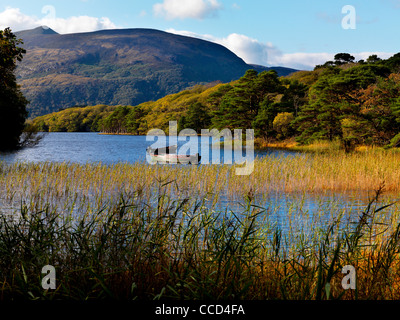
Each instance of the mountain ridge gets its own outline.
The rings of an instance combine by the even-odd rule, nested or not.
[[[48,27],[39,27],[34,29],[16,32],[17,37],[22,39],[27,53],[17,69],[17,79],[24,94],[31,102],[28,108],[31,118],[76,105],[93,105],[97,104],[120,105],[135,105],[148,101],[153,101],[170,94],[179,92],[195,85],[213,82],[228,82],[238,79],[249,69],[260,71],[273,69],[268,67],[249,65],[224,46],[201,39],[174,34],[159,30],[142,28],[128,29],[113,29],[79,33],[59,34]],[[277,71],[282,76],[297,70],[279,67]]]

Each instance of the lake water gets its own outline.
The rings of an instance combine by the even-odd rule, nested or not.
[[[100,162],[104,164],[112,164],[120,162],[133,163],[146,161],[146,148],[155,142],[146,140],[146,136],[132,136],[102,135],[95,133],[48,133],[37,146],[9,153],[0,153],[0,160],[10,164],[17,162],[56,162],[85,163]],[[338,194],[323,195],[291,194],[276,194],[276,195],[258,199],[257,203],[265,208],[269,218],[280,227],[286,229],[288,212],[297,212],[290,217],[295,218],[294,224],[307,228],[315,228],[308,223],[318,221],[331,221],[340,212],[344,210],[359,214],[365,206],[367,199],[361,197]],[[255,151],[254,157],[264,157],[268,155],[284,156],[291,156],[296,153],[274,150],[268,151]],[[228,208],[237,212],[241,210],[239,204],[222,198],[218,208]],[[191,144],[200,146],[200,137],[191,137]],[[224,158],[223,147],[219,157],[222,164]],[[178,147],[185,145],[186,141],[178,141]],[[210,155],[214,150],[210,148]]]
[[[10,153],[0,153],[0,161],[4,161],[7,163],[13,163],[18,161],[25,162],[69,162],[76,163],[99,162],[106,164],[111,164],[119,162],[133,163],[146,161],[146,148],[154,143],[154,141],[146,141],[146,136],[110,135],[103,135],[95,133],[48,133],[38,145],[32,148],[28,148]],[[183,141],[178,141],[178,147],[180,147],[188,142],[193,146],[197,143],[199,152],[201,155],[201,139],[197,137],[188,137],[187,142]],[[268,154],[280,154],[282,153],[291,154],[291,152],[279,151],[255,151],[254,157],[262,157]],[[224,160],[223,147],[220,153],[220,158],[221,164]],[[209,150],[210,163],[213,150]],[[210,137],[210,147],[212,145]]]

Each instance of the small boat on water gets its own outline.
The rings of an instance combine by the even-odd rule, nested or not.
[[[150,156],[153,163],[160,163],[167,164],[165,163],[176,164],[178,163],[183,164],[199,164],[201,157],[198,152],[194,155],[177,155],[177,146],[169,146],[165,148],[160,148],[154,149],[150,147],[147,148],[147,152]]]

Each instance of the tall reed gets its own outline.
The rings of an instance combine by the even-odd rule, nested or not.
[[[142,203],[138,190],[116,195],[100,209],[89,214],[70,216],[58,211],[49,204],[28,207],[22,204],[19,218],[2,215],[0,221],[0,298],[4,300],[17,299],[74,299],[78,300],[103,299],[258,299],[389,299],[398,298],[397,284],[399,277],[399,255],[400,225],[398,220],[395,228],[380,221],[378,215],[390,207],[377,205],[381,193],[380,189],[357,220],[342,224],[339,217],[329,225],[310,234],[300,233],[294,236],[295,240],[287,241],[292,235],[283,231],[268,220],[265,209],[254,204],[250,198],[243,205],[240,213],[210,210],[201,199],[192,203],[188,197],[169,196],[168,190],[174,181],[160,181],[150,203]],[[341,268],[345,265],[353,265],[357,270],[357,289],[346,291],[340,286]],[[42,266],[52,264],[57,270],[57,289],[44,291],[40,283]]]
[[[367,153],[354,155],[303,155],[281,158],[272,156],[256,160],[253,175],[242,177],[234,175],[234,166],[154,166],[142,164],[119,164],[108,166],[102,164],[30,163],[0,164],[0,296],[1,300],[20,299],[196,299],[398,299],[400,221],[396,203],[388,207],[390,197],[382,195],[382,187],[375,192],[375,186],[384,178],[388,192],[396,191],[398,170],[396,153]],[[373,192],[373,197],[357,215],[347,213],[347,209],[333,203],[330,208],[320,206],[315,213],[304,210],[304,199],[328,191],[346,191],[363,190]],[[57,290],[43,290],[41,268],[47,264],[55,266],[57,273]],[[357,290],[343,290],[341,268],[350,264],[357,269]],[[282,222],[278,223],[281,212],[275,197],[280,198],[284,194],[298,196],[296,201],[289,199]]]

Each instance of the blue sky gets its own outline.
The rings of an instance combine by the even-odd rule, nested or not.
[[[32,28],[41,25],[47,25],[60,33],[81,32],[112,28],[152,28],[202,38],[222,44],[233,51],[247,62],[271,66],[276,65],[305,69],[312,69],[315,65],[331,59],[336,52],[350,52],[358,59],[365,58],[374,52],[384,59],[400,51],[397,34],[400,29],[400,0],[301,0],[282,0],[278,1],[246,0],[153,0],[148,1],[62,0],[0,0],[0,29],[9,26],[15,31]],[[355,29],[342,28],[343,18],[347,22],[355,20]],[[347,11],[341,11],[346,4],[355,9],[354,15]]]

